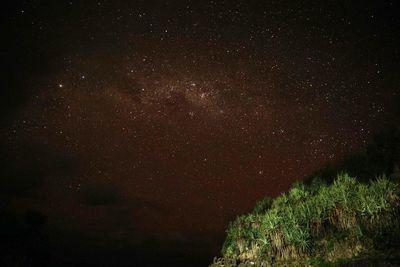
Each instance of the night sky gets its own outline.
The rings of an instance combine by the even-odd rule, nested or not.
[[[327,162],[334,162],[363,147],[375,132],[400,122],[400,18],[397,1],[148,1],[15,1],[2,8],[2,62],[5,69],[1,92],[1,138],[2,172],[0,186],[0,209],[19,218],[28,212],[41,213],[45,219],[41,235],[45,236],[48,258],[63,264],[98,264],[137,266],[205,266],[219,253],[227,224],[237,215],[249,212],[257,201],[266,195],[276,196]],[[26,253],[17,245],[19,253]]]

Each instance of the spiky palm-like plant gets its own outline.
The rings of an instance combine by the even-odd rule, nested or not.
[[[399,223],[399,187],[382,176],[369,184],[359,184],[355,179],[346,174],[339,174],[336,180],[329,186],[322,183],[316,183],[310,188],[300,183],[296,184],[287,194],[283,194],[275,199],[269,208],[261,212],[257,210],[247,215],[238,217],[230,224],[222,252],[225,257],[243,260],[247,260],[255,256],[259,260],[271,261],[272,259],[281,260],[309,259],[317,255],[329,255],[328,259],[333,260],[340,257],[349,257],[363,252],[366,247],[370,247],[374,244],[371,240],[378,237],[382,231],[396,225],[400,228]],[[333,244],[332,246],[327,246],[327,240]],[[353,251],[350,255],[347,251]]]

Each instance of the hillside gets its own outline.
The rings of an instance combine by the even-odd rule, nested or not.
[[[338,163],[315,173],[306,179],[293,185],[289,191],[274,199],[266,197],[258,203],[252,212],[238,217],[229,225],[221,253],[222,257],[214,260],[210,267],[235,266],[348,266],[376,266],[375,264],[385,262],[386,266],[399,266],[400,258],[400,194],[398,165],[399,161],[399,130],[392,130],[376,136],[365,150]],[[333,177],[334,172],[338,173]]]

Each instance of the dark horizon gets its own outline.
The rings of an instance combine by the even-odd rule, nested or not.
[[[321,3],[306,1],[73,1],[11,1],[2,8],[3,41],[2,58],[5,68],[5,82],[1,91],[1,161],[3,172],[0,184],[0,230],[5,264],[19,260],[21,265],[31,264],[41,266],[48,264],[70,265],[169,266],[206,266],[220,251],[227,226],[236,216],[250,211],[257,201],[267,196],[275,197],[328,162],[336,162],[363,148],[375,133],[400,124],[400,17],[397,12],[399,4],[392,1],[325,1]]]

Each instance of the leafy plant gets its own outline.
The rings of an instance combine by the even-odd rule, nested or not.
[[[367,184],[361,184],[353,177],[345,173],[340,173],[330,186],[319,179],[308,184],[297,183],[286,193],[281,195],[273,200],[267,197],[260,201],[250,214],[239,216],[230,224],[222,251],[223,257],[238,260],[243,263],[249,261],[265,262],[267,264],[273,264],[290,261],[308,261],[322,257],[326,257],[329,262],[342,258],[349,258],[364,252],[366,248],[374,244],[374,240],[384,231],[399,224],[399,189],[397,185],[383,176]]]

